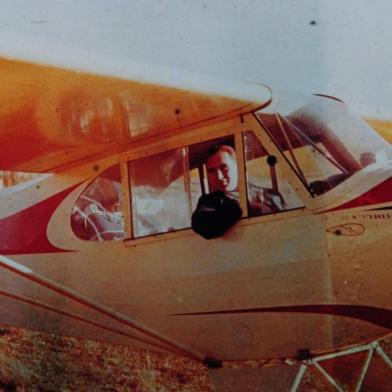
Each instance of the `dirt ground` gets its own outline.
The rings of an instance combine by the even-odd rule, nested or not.
[[[69,391],[144,391],[198,391],[207,392],[215,390],[208,376],[207,369],[201,364],[189,359],[137,350],[122,346],[35,332],[5,325],[0,325],[0,391],[7,392],[33,391],[46,392]],[[308,372],[305,376],[299,390],[312,392],[329,390],[319,378]],[[366,391],[392,391],[391,373],[387,371],[380,380],[374,381],[379,385],[368,384]],[[391,355],[392,337],[390,336],[382,342],[384,349]],[[347,364],[346,371],[350,369]]]

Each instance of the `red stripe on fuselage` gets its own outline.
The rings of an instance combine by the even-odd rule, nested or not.
[[[77,184],[40,202],[30,207],[0,220],[0,253],[4,255],[19,254],[49,253],[60,252],[67,252],[68,250],[62,249],[55,246],[49,241],[47,234],[47,227],[50,219],[56,209],[59,205],[71,191],[75,189]],[[67,226],[67,222],[64,222],[64,226]]]
[[[390,330],[392,329],[392,310],[379,307],[360,305],[326,304],[315,304],[311,305],[302,305],[282,306],[272,307],[252,308],[198,312],[182,313],[172,314],[172,316],[186,316],[209,315],[222,315],[235,314],[258,313],[303,313],[339,316],[352,318],[368,322]]]
[[[330,212],[340,210],[367,206],[384,203],[391,202],[392,200],[392,177],[383,182],[361,195],[356,198],[334,208],[322,212]]]

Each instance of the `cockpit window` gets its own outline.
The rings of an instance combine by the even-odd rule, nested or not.
[[[129,163],[133,214],[133,231],[134,237],[138,237],[167,232],[185,228],[190,226],[189,188],[186,181],[187,165],[186,148],[180,148],[178,149],[164,152],[144,158],[138,159]]]
[[[192,227],[193,231],[206,239],[216,238],[221,236],[240,219],[243,213],[241,206],[240,191],[240,177],[237,153],[235,149],[235,139],[232,135],[212,140],[190,146],[190,167],[198,166],[202,194],[198,200],[197,204],[192,216]]]
[[[283,176],[279,168],[280,164],[277,157],[268,154],[253,132],[249,131],[244,133],[244,142],[246,165],[246,175],[249,216],[257,216],[272,213],[276,213],[291,209],[303,207],[302,201],[300,200],[291,186]]]
[[[286,114],[277,111],[272,113],[259,113],[258,116],[263,126],[274,141],[283,152],[294,170],[311,193],[315,196],[322,194],[333,188],[356,172],[373,163],[386,161],[392,157],[391,148],[383,139],[369,129],[369,125],[349,111],[346,105],[339,101],[324,97],[315,96],[303,106]]]
[[[105,241],[120,240],[124,238],[124,226],[122,208],[122,189],[120,177],[120,167],[117,165],[106,170],[91,183],[82,193],[76,202],[72,211],[71,220],[71,226],[76,236],[82,240],[97,241]]]
[[[208,166],[206,162],[211,154],[211,150],[222,147],[229,149],[235,153],[233,136],[216,139],[182,148],[171,150],[129,162],[130,183],[132,204],[132,217],[133,236],[134,238],[180,230],[191,226],[192,215],[195,210],[201,196],[216,190],[224,190],[215,188],[223,184],[228,185],[231,193],[235,194],[238,199],[237,176],[234,178],[226,172],[221,179],[221,167],[217,168],[212,165]],[[215,167],[220,174],[211,173]],[[237,165],[234,160],[235,172],[237,174]]]

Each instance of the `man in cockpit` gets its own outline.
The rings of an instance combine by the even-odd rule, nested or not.
[[[238,170],[235,150],[231,146],[225,145],[217,146],[210,150],[206,163],[208,182],[210,192],[221,191],[227,195],[235,199],[239,199],[238,184]]]
[[[207,175],[210,192],[219,191],[223,192],[228,196],[238,201],[239,200],[238,181],[238,170],[236,152],[231,146],[226,145],[223,145],[212,148],[206,161]],[[260,187],[250,183],[248,185],[248,207],[250,216],[255,216],[263,214],[276,212],[285,209],[284,201],[281,195],[274,192],[270,189]]]

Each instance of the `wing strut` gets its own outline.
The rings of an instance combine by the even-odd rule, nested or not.
[[[16,301],[24,303],[37,308],[44,309],[49,311],[72,319],[89,325],[103,329],[108,331],[143,343],[167,351],[172,351],[172,348],[170,348],[165,345],[156,343],[151,340],[139,338],[135,336],[118,329],[113,328],[78,315],[78,314],[65,311],[60,309],[30,298],[1,290],[0,291],[0,296],[4,296],[12,299]]]
[[[5,268],[25,278],[62,295],[72,299],[79,303],[111,318],[159,341],[170,347],[186,354],[192,358],[202,361],[208,365],[213,359],[207,357],[201,353],[185,346],[179,342],[177,342],[170,338],[117,311],[102,304],[96,302],[86,296],[56,282],[46,277],[35,272],[29,268],[4,256],[0,255],[0,266]]]

